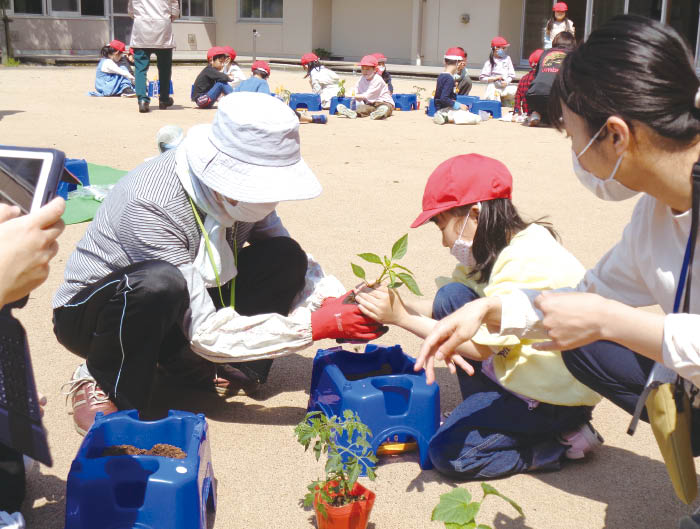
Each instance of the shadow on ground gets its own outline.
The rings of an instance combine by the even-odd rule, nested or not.
[[[1,121],[4,117],[16,114],[26,112],[23,110],[0,110],[0,119]]]
[[[36,528],[63,527],[65,515],[65,503],[66,481],[52,475],[42,474],[40,469],[36,468],[27,475],[27,489],[23,512],[28,528]],[[34,502],[43,500],[46,502],[42,505],[33,509]]]

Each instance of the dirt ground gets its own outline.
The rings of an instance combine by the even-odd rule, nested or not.
[[[354,282],[349,263],[361,252],[387,253],[395,239],[404,234],[420,209],[422,191],[428,175],[440,162],[455,154],[474,152],[495,157],[507,164],[514,177],[514,201],[527,218],[549,217],[567,246],[588,267],[617,241],[635,203],[604,204],[581,186],[572,172],[570,142],[552,129],[533,129],[494,120],[475,126],[437,126],[421,112],[399,112],[382,122],[331,117],[326,126],[304,125],[301,131],[303,155],[325,188],[321,197],[304,203],[282,203],[278,210],[291,234],[333,274],[350,287]],[[218,482],[217,529],[313,527],[312,513],[298,506],[309,481],[320,476],[323,468],[293,440],[293,427],[304,415],[315,349],[336,345],[326,341],[275,362],[268,384],[255,401],[241,394],[224,401],[212,395],[156,386],[155,406],[204,412],[209,419],[214,469]],[[676,528],[678,518],[690,510],[676,499],[648,425],[642,424],[634,438],[626,435],[629,416],[605,401],[594,411],[594,424],[606,440],[604,447],[583,462],[568,464],[557,473],[520,475],[497,481],[495,487],[521,504],[527,516],[523,519],[497,499],[486,500],[480,521],[500,529],[625,528]],[[197,110],[189,100],[190,87],[200,67],[174,67],[175,107],[139,114],[135,99],[87,97],[94,81],[94,66],[86,67],[21,67],[0,69],[0,141],[5,144],[54,147],[90,162],[130,170],[155,153],[155,132],[166,123],[185,127],[212,121],[215,110]],[[60,390],[80,360],[57,344],[51,326],[51,298],[62,280],[64,264],[88,224],[67,227],[48,281],[31,295],[30,304],[18,314],[27,328],[38,386],[49,400],[45,419],[55,463],[52,468],[41,467],[30,475],[24,512],[30,528],[58,529],[63,527],[67,474],[82,439],[75,431]],[[371,487],[377,495],[370,528],[418,528],[441,527],[429,519],[440,495],[457,485],[433,471],[421,471],[413,455],[383,462]],[[435,295],[434,276],[450,273],[455,261],[441,245],[438,230],[430,225],[410,231],[408,254],[402,262],[414,271],[426,297]],[[439,372],[442,411],[450,410],[460,401],[456,380],[444,367]],[[269,84],[297,91],[309,91],[301,70],[274,71]],[[394,328],[379,343],[402,345],[407,353],[416,354],[421,341]],[[435,82],[395,79],[396,92],[408,92],[419,84],[432,92]],[[480,499],[478,482],[463,484]]]

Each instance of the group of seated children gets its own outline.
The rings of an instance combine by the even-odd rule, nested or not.
[[[133,59],[129,60],[127,55],[125,55],[126,49],[125,43],[118,40],[114,40],[100,49],[101,58],[96,69],[95,90],[88,93],[92,96],[100,96],[107,97],[112,96],[135,97],[136,93],[134,87],[134,77],[129,65],[133,62]],[[133,50],[130,49],[129,54],[133,55]]]

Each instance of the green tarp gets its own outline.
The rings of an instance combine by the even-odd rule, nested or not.
[[[86,222],[92,220],[101,203],[93,198],[89,197],[75,197],[68,200],[66,204],[66,209],[62,217],[66,225]],[[102,186],[114,184],[128,171],[115,169],[110,167],[88,163],[88,169],[90,184]]]

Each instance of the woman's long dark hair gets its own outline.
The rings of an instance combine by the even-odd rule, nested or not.
[[[634,122],[645,124],[660,136],[684,145],[692,144],[700,134],[700,110],[695,107],[695,99],[700,82],[696,76],[692,54],[686,41],[676,30],[655,20],[635,15],[616,16],[594,31],[585,42],[567,55],[554,82],[550,98],[550,116],[555,127],[562,129],[562,106],[566,105],[570,110],[583,118],[591,136],[600,129],[610,116],[620,116],[633,131]],[[598,139],[606,137],[604,132]]]
[[[545,32],[547,36],[550,36],[553,25],[556,20],[554,14],[552,14],[549,19],[546,26]],[[566,24],[566,31],[568,31],[572,28],[573,24],[571,20],[567,15],[563,20]]]
[[[472,247],[472,252],[477,265],[469,273],[469,277],[473,277],[477,282],[484,283],[489,280],[494,265],[501,251],[509,244],[512,237],[534,223],[542,225],[558,240],[558,235],[551,224],[540,219],[533,222],[526,222],[521,217],[510,199],[504,198],[482,201]],[[456,217],[465,217],[475,204],[470,204],[448,210],[447,213]]]
[[[495,66],[494,53],[494,49],[492,46],[491,51],[491,52],[489,56],[489,60],[491,65],[491,68],[494,68]]]

